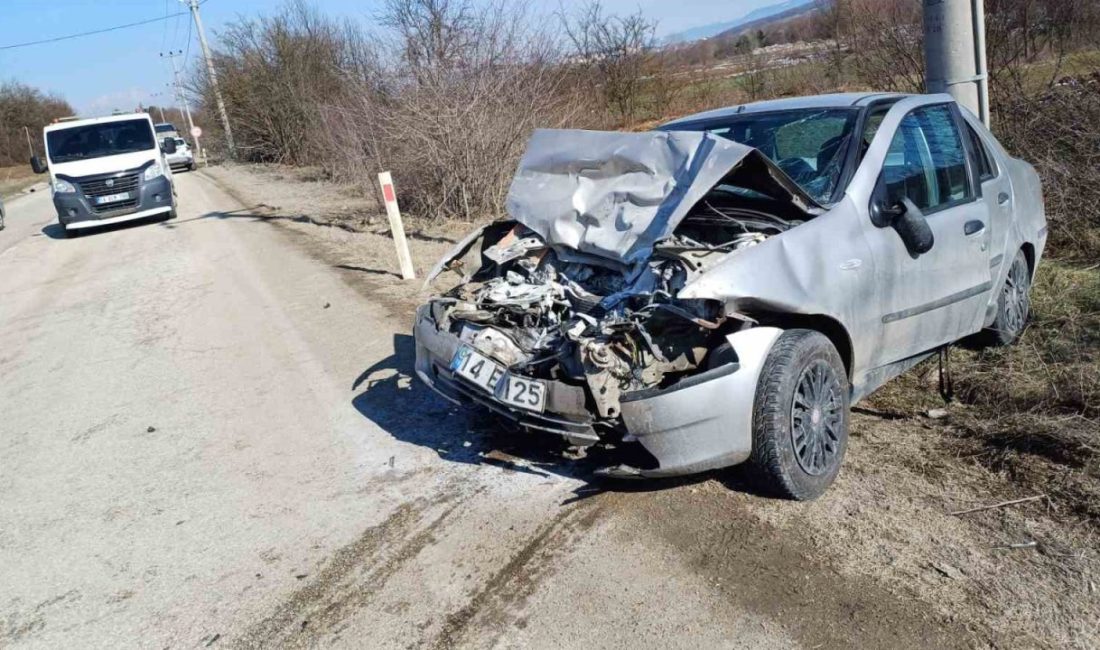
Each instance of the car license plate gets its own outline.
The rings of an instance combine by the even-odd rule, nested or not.
[[[507,374],[498,384],[494,395],[502,402],[523,409],[534,411],[540,413],[544,411],[546,398],[546,387],[543,381]]]
[[[544,381],[509,375],[504,367],[468,346],[461,346],[450,363],[452,371],[486,391],[493,394],[496,399],[511,406],[537,412],[544,412],[546,397],[546,386]]]
[[[100,196],[95,199],[96,204],[103,204],[121,201],[129,199],[132,196],[128,193],[122,193]]]
[[[497,383],[505,373],[504,368],[495,362],[468,346],[461,346],[450,363],[452,371],[490,393],[494,392]]]

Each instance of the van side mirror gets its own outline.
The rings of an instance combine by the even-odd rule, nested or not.
[[[41,174],[46,173],[48,170],[47,164],[46,166],[37,155],[33,155],[30,160],[30,164],[32,169],[35,174]]]
[[[908,251],[914,258],[931,250],[934,244],[934,234],[929,225],[926,218],[917,206],[907,197],[902,197],[900,202],[891,204],[882,199],[877,199],[872,202],[871,211],[871,218],[873,225],[880,228],[891,227],[896,231]]]
[[[172,154],[176,152],[177,149],[176,144],[174,139],[170,137],[165,137],[162,141],[161,147],[164,152],[168,154]]]

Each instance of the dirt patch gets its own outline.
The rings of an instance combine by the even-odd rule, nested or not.
[[[9,198],[14,196],[43,181],[45,177],[36,175],[27,165],[0,168],[0,198]]]
[[[355,610],[368,604],[374,594],[401,567],[434,540],[434,531],[445,522],[468,497],[453,495],[431,501],[422,499],[404,504],[381,524],[366,529],[356,540],[334,553],[315,577],[304,574],[299,578],[308,581],[303,587],[293,593],[268,616],[243,634],[237,646],[242,648],[285,647],[314,647],[324,635],[337,629]]]
[[[1100,647],[1100,602],[1095,526],[1074,504],[1089,494],[1081,488],[1068,497],[1057,485],[1096,486],[1092,474],[1072,464],[1042,464],[1043,470],[1022,470],[1019,463],[992,462],[991,436],[978,436],[961,423],[983,421],[998,427],[980,404],[951,404],[945,417],[929,418],[926,413],[945,406],[938,394],[935,362],[914,369],[860,406],[852,418],[852,442],[839,480],[820,501],[804,504],[758,498],[737,470],[680,481],[647,483],[642,491],[596,496],[595,502],[609,505],[603,516],[628,518],[640,531],[657,536],[726,597],[771,617],[809,647],[851,647],[853,637],[872,647]],[[204,173],[233,189],[244,204],[262,207],[244,214],[276,224],[316,258],[339,270],[349,284],[400,321],[409,322],[413,308],[423,300],[419,282],[402,282],[383,218],[368,201],[358,203],[348,188],[291,179],[280,168],[225,166]],[[410,241],[418,274],[431,267],[473,223],[423,230]],[[446,622],[440,645],[459,637],[470,617],[493,618],[482,612],[495,597],[473,595],[469,610],[456,611]],[[949,512],[1039,493],[1049,498],[955,517]],[[1040,457],[1033,449],[1011,451],[1012,459]],[[505,575],[500,586],[522,596],[522,591]],[[527,570],[529,560],[519,556],[517,571]],[[360,205],[366,217],[344,206]]]

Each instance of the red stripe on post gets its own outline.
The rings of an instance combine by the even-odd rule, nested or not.
[[[395,202],[395,195],[392,184],[384,184],[383,187],[384,200],[387,202]]]

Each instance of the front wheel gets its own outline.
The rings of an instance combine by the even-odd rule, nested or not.
[[[849,386],[843,363],[836,349],[824,335],[813,330],[793,329],[784,332],[776,341],[763,366],[756,390],[753,417],[753,446],[750,463],[765,488],[776,495],[795,500],[811,500],[821,495],[837,477],[847,446],[849,418]]]

